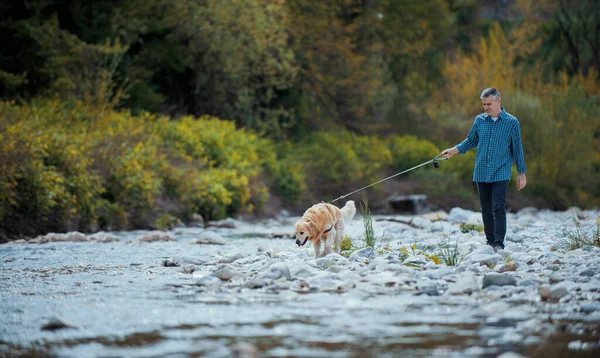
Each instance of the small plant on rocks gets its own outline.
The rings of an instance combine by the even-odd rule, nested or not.
[[[340,250],[343,251],[347,251],[352,249],[352,243],[350,238],[346,235],[345,235],[341,241],[340,244]]]
[[[461,264],[463,260],[466,255],[464,254],[461,255],[458,245],[458,239],[453,245],[449,241],[444,244],[440,245],[440,251],[439,256],[442,262],[449,266],[457,266]]]
[[[464,224],[460,224],[460,229],[462,233],[467,233],[473,231],[483,232],[484,231],[484,227],[480,225],[470,224],[462,223]]]
[[[376,245],[377,240],[374,233],[371,214],[370,215],[370,210],[368,206],[368,202],[366,198],[363,198],[361,209],[363,220],[365,232],[365,241],[366,245],[375,248],[375,243]]]
[[[162,213],[155,221],[155,227],[160,230],[169,230],[175,227],[181,223],[180,219],[177,218],[167,213]]]
[[[429,254],[422,250],[417,250],[417,244],[413,243],[409,248],[403,245],[400,249],[399,258],[401,261],[405,261],[410,255],[421,255],[425,257],[429,260],[436,264],[440,264],[441,262],[440,258],[435,254]],[[427,248],[423,249],[427,251]]]
[[[580,221],[573,217],[574,228],[563,228],[563,234],[562,241],[566,249],[571,250],[575,250],[581,248],[585,246],[593,246],[600,247],[600,216],[596,220],[596,227],[591,232],[587,232],[583,229],[581,227]]]

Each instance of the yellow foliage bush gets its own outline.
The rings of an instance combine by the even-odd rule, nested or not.
[[[46,118],[53,116],[60,107],[50,105],[44,112],[34,108],[17,106],[13,103],[0,103],[0,167],[2,174],[0,178],[0,221],[11,221],[17,226],[26,220],[30,222],[39,222],[53,230],[78,229],[81,224],[91,224],[95,223],[94,208],[94,198],[102,192],[98,176],[89,175],[91,161],[88,157],[90,146],[83,136],[77,136],[77,128],[67,129],[59,125],[51,125]],[[58,215],[62,220],[53,220]]]
[[[565,72],[557,75],[544,71],[543,62],[527,65],[516,62],[523,51],[529,50],[519,45],[527,29],[520,27],[507,34],[496,22],[491,28],[487,36],[481,37],[479,44],[472,53],[458,53],[445,61],[441,69],[445,86],[430,88],[430,100],[421,105],[424,111],[435,123],[434,129],[442,132],[437,134],[456,144],[465,138],[475,116],[482,112],[479,96],[485,87],[496,87],[502,94],[504,108],[519,119],[528,170],[528,188],[522,193],[543,198],[556,209],[570,206],[593,207],[600,204],[600,188],[597,184],[600,141],[597,134],[600,129],[600,103],[598,99],[597,72],[593,71],[569,77]],[[458,161],[453,158],[448,165],[458,178],[471,180],[472,166],[461,156]]]
[[[101,107],[50,100],[36,100],[23,106],[7,102],[0,104],[0,168],[3,174],[0,178],[0,230],[13,235],[33,235],[51,230],[60,231],[77,229],[84,231],[100,227],[117,229],[154,227],[157,219],[169,215],[184,219],[197,212],[208,220],[221,218],[243,211],[250,211],[264,204],[268,197],[268,189],[260,177],[265,173],[282,176],[279,180],[294,182],[300,178],[296,173],[288,180],[283,169],[274,172],[271,168],[286,168],[279,163],[271,142],[245,130],[236,130],[234,123],[211,117],[197,119],[190,117],[174,120],[145,113],[135,116],[125,111],[114,111]]]
[[[431,159],[441,152],[439,148],[429,141],[420,139],[415,136],[393,136],[388,139],[389,146],[392,156],[392,166],[397,170],[406,170]],[[417,171],[407,173],[407,175],[413,175],[420,172]]]

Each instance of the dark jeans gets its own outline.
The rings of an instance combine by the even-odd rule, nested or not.
[[[491,183],[479,182],[476,183],[479,195],[485,234],[486,234],[487,243],[492,246],[499,246],[504,249],[504,240],[506,232],[506,211],[505,207],[506,197],[509,182],[508,180]]]

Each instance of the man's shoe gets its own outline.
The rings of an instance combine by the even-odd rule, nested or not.
[[[504,249],[500,246],[498,245],[497,245],[493,247],[494,251],[495,252],[497,252]]]

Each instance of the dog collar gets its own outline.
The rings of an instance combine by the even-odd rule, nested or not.
[[[333,227],[333,224],[330,228],[323,232],[326,233],[327,233],[331,231]]]

